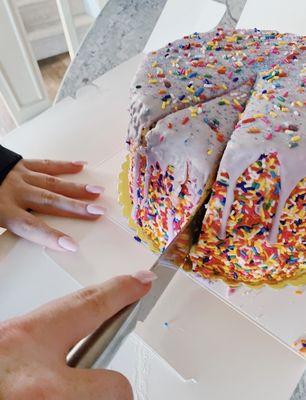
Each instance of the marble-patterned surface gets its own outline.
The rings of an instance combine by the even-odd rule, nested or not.
[[[69,95],[73,97],[78,89],[83,86],[90,83],[104,73],[142,51],[165,4],[167,0],[110,0],[107,4],[88,33],[73,62],[67,72],[57,97],[57,101]],[[240,15],[246,0],[216,0],[220,2],[228,5],[228,9],[219,25],[229,28],[234,27]]]
[[[110,0],[96,20],[93,26],[88,33],[73,62],[67,72],[57,97],[57,101],[68,96],[74,96],[78,89],[83,86],[89,84],[110,69],[123,62],[142,51],[167,0]],[[230,28],[235,26],[242,12],[246,0],[215,0],[227,5],[227,11],[220,22],[220,26]],[[291,399],[289,400],[306,400],[306,371]],[[269,400],[267,399],[257,399],[260,400]]]
[[[93,26],[87,35],[72,64],[67,72],[57,98],[57,100],[61,99],[69,95],[74,96],[77,90],[81,87],[91,82],[110,69],[134,56],[142,51],[167,0],[109,0],[102,12],[97,18]]]

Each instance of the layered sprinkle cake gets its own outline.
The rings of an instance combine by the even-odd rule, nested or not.
[[[306,269],[306,66],[306,38],[269,31],[249,30],[225,31],[218,29],[211,33],[190,35],[146,56],[136,75],[132,86],[131,117],[127,142],[130,150],[130,167],[129,176],[130,194],[133,205],[133,218],[161,251],[167,246],[199,206],[210,196],[199,242],[191,251],[193,270],[206,278],[224,277],[229,281],[241,281],[249,283],[277,282],[301,273]]]

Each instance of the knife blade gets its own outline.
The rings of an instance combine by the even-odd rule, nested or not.
[[[150,270],[156,274],[158,278],[153,283],[151,291],[140,301],[139,320],[144,321],[151,311],[160,297],[166,289],[178,269],[182,267],[189,269],[191,268],[189,256],[190,250],[193,245],[197,243],[200,234],[205,211],[205,205],[202,205],[197,211],[193,217],[177,235],[163,253],[153,265]]]
[[[198,208],[194,215],[181,231],[177,235],[158,259],[153,265],[150,270],[156,274],[158,279],[153,282],[150,292],[141,300],[126,307],[99,327],[96,331],[80,342],[72,349],[67,358],[67,363],[70,367],[87,368],[105,368],[109,363],[121,344],[125,337],[135,328],[137,321],[144,321],[168,286],[177,271],[182,267],[186,268],[190,265],[189,254],[191,248],[198,240],[201,231],[202,223],[206,208],[204,204]]]

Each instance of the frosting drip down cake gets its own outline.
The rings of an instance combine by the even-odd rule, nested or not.
[[[129,188],[133,206],[132,217],[161,251],[166,247],[203,202],[208,201],[207,208],[199,241],[190,254],[194,271],[206,278],[222,277],[231,282],[262,283],[274,283],[303,273],[306,267],[306,38],[269,31],[249,30],[224,31],[218,30],[204,34],[194,34],[169,44],[165,47],[146,56],[135,77],[131,91],[130,123],[127,141],[130,153]]]

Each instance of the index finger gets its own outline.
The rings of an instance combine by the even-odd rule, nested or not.
[[[71,161],[62,161],[52,160],[44,159],[46,160],[33,159],[23,160],[23,165],[30,170],[33,171],[50,175],[72,174],[80,172],[86,164],[86,162],[80,161],[73,162]]]
[[[149,290],[151,286],[150,282],[156,278],[154,274],[148,271],[143,271],[133,276],[120,276],[112,279],[102,284],[89,287],[57,300],[51,302],[28,315],[28,329],[31,335],[41,342],[45,342],[48,347],[51,343],[59,351],[59,355],[65,357],[69,349],[80,340],[98,328],[104,322],[126,306],[131,304],[143,297]]]

